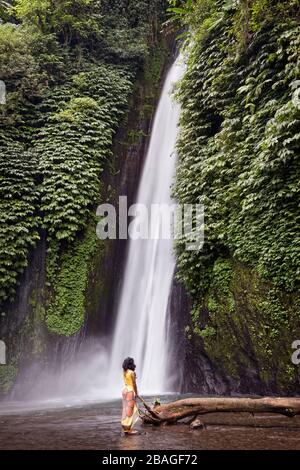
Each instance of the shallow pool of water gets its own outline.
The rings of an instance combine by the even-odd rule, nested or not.
[[[275,415],[260,415],[224,413],[210,415],[202,418],[206,425],[206,430],[192,430],[186,425],[182,424],[160,427],[144,426],[141,422],[137,425],[140,435],[128,437],[122,436],[120,424],[121,401],[117,400],[111,402],[99,403],[72,404],[67,406],[55,404],[47,403],[37,405],[33,408],[31,404],[0,404],[0,449],[51,449],[136,450],[140,449],[149,450],[175,450],[188,449],[192,450],[239,449],[295,449],[300,450],[300,417],[288,418]],[[170,396],[163,399],[170,400]]]

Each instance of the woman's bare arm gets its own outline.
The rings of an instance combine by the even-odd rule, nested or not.
[[[134,391],[136,396],[138,396],[138,393],[136,379],[136,374],[133,372],[132,371],[133,385]]]

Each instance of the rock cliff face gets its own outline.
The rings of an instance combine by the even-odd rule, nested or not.
[[[273,286],[262,282],[253,269],[235,261],[222,258],[215,261],[213,279],[199,310],[196,321],[191,318],[193,311],[191,301],[183,285],[179,281],[174,280],[170,303],[173,342],[170,378],[176,367],[180,370],[180,381],[176,384],[179,391],[209,394],[228,395],[233,394],[272,395],[298,395],[299,385],[299,374],[298,367],[292,363],[292,342],[299,337],[299,297],[295,295],[275,295]],[[282,321],[277,320],[280,315],[284,315]]]
[[[169,335],[170,347],[169,378],[169,384],[170,388],[178,392],[186,393],[219,394],[229,394],[234,385],[222,372],[218,370],[209,357],[205,350],[203,340],[195,335],[189,334],[192,330],[191,323],[191,302],[188,296],[184,285],[178,281],[175,276],[173,283],[171,292],[169,305],[170,315]]]
[[[7,349],[6,366],[0,367],[0,394],[6,394],[11,390],[21,368],[25,367],[28,361],[32,362],[43,352],[45,343],[44,310],[45,274],[46,270],[45,263],[46,253],[45,238],[43,238],[35,251],[30,255],[28,268],[22,276],[17,298],[15,302],[7,306],[5,315],[1,316],[1,337],[5,342]]]

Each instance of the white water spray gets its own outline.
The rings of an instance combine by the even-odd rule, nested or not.
[[[156,239],[158,240],[131,240],[130,242],[117,318],[116,326],[114,331],[108,382],[110,390],[120,390],[122,377],[121,372],[121,366],[125,357],[130,356],[134,358],[137,365],[138,386],[142,393],[153,393],[166,391],[167,352],[168,348],[166,336],[167,316],[167,308],[175,265],[175,258],[173,252],[173,240]],[[138,191],[137,202],[146,205],[150,210],[151,204],[172,204],[171,195],[171,187],[175,171],[176,157],[174,151],[178,133],[179,105],[172,100],[171,93],[174,85],[180,78],[183,71],[180,57],[174,64],[167,75],[155,117],[150,143]],[[158,234],[161,228],[159,219],[155,228]],[[138,223],[137,219],[131,223]]]

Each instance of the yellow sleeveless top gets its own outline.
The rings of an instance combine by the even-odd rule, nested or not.
[[[124,383],[127,388],[133,391],[134,391],[134,372],[131,370],[127,369],[124,373]]]

